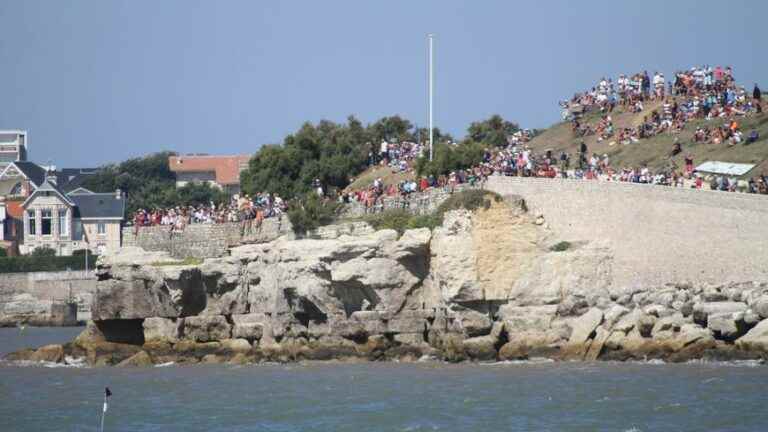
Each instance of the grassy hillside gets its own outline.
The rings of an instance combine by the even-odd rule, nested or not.
[[[683,168],[685,155],[689,153],[693,155],[695,165],[714,160],[728,162],[757,164],[754,168],[742,177],[747,178],[764,172],[768,174],[768,113],[738,119],[745,137],[754,129],[759,132],[760,139],[751,145],[739,145],[695,143],[692,136],[699,125],[711,128],[725,124],[725,119],[689,121],[681,133],[664,133],[627,145],[620,144],[613,138],[599,142],[596,134],[582,138],[576,137],[572,131],[570,122],[561,122],[539,133],[528,145],[537,153],[543,153],[547,150],[552,150],[556,158],[562,150],[571,154],[572,168],[576,162],[580,141],[585,140],[589,153],[608,154],[614,168],[639,167],[646,163],[653,170],[669,167],[669,157],[675,138],[679,138],[683,152],[673,158],[678,167]],[[376,178],[382,178],[385,186],[415,177],[413,173],[397,173],[388,167],[377,166],[369,168],[354,179],[347,189],[355,190],[370,186]],[[642,113],[624,112],[622,108],[618,108],[611,114],[615,131],[628,127],[634,128],[642,124],[643,118],[655,110],[661,110],[661,102],[649,102]],[[601,119],[601,114],[597,111],[586,114],[581,121],[594,126]]]
[[[690,153],[694,156],[694,161],[696,165],[706,161],[716,160],[729,162],[758,164],[745,177],[759,174],[764,171],[768,172],[768,115],[764,114],[739,119],[742,130],[747,136],[752,129],[758,130],[761,140],[749,145],[737,145],[732,147],[725,144],[715,144],[695,143],[692,138],[694,131],[701,125],[712,127],[722,125],[725,120],[719,119],[710,121],[698,120],[689,122],[680,134],[665,133],[627,145],[617,144],[612,138],[598,143],[596,134],[583,138],[587,145],[589,153],[608,154],[614,167],[620,168],[626,166],[638,167],[646,163],[652,170],[668,166],[668,159],[675,137],[679,137],[684,152],[673,158],[679,167],[683,167],[685,154]],[[530,141],[529,145],[537,152],[543,152],[550,149],[556,154],[564,150],[572,155],[572,160],[577,160],[574,156],[582,139],[574,135],[569,122],[563,122],[552,126]],[[659,103],[649,104],[642,113],[622,112],[620,108],[614,111],[612,118],[616,130],[626,127],[635,127],[642,123],[643,117],[659,107]],[[600,113],[593,112],[585,115],[584,122],[594,125],[600,118]]]
[[[387,166],[373,166],[366,170],[353,180],[347,188],[347,190],[359,190],[370,186],[376,178],[381,178],[385,186],[392,184],[397,184],[404,180],[412,180],[415,176],[413,172],[398,172]]]

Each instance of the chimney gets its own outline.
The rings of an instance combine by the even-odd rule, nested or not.
[[[46,181],[54,185],[57,185],[57,177],[55,169],[53,167],[49,167],[46,173]]]
[[[119,200],[122,199],[123,195],[122,190],[118,188],[115,193],[115,198]]]

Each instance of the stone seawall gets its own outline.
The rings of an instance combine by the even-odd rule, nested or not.
[[[666,187],[638,184],[598,182],[578,180],[524,178],[493,176],[487,181],[486,188],[502,195],[517,195],[522,197],[532,212],[543,217],[547,225],[560,240],[576,243],[599,240],[607,243],[614,250],[614,278],[617,285],[646,287],[678,282],[713,283],[725,281],[768,280],[768,200],[765,196]]]
[[[97,281],[93,273],[87,273],[83,271],[73,271],[71,272],[46,272],[12,273],[0,274],[0,326],[12,326],[22,323],[49,326],[74,325],[78,321],[85,321],[90,319],[90,308],[93,294],[96,290]],[[69,306],[70,295],[76,306]]]
[[[392,197],[386,197],[378,202],[372,209],[367,209],[363,203],[357,202],[352,202],[346,206],[343,215],[345,217],[360,217],[364,216],[370,212],[378,213],[391,210],[404,210],[419,215],[428,214],[436,210],[452,193],[449,187],[431,189],[425,192],[413,193],[406,198],[398,196]],[[477,187],[464,184],[454,188],[453,192],[475,188]]]
[[[123,228],[123,246],[137,246],[148,251],[162,251],[170,253],[174,257],[184,258],[188,257],[205,258],[222,256],[229,247],[242,243],[254,243],[271,241],[281,236],[292,233],[290,223],[286,215],[280,218],[265,219],[260,229],[254,227],[249,234],[242,235],[242,226],[238,223],[212,224],[201,224],[189,225],[181,232],[171,232],[169,226],[156,226],[136,228],[131,226]]]

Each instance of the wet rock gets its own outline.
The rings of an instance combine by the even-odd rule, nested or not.
[[[144,351],[139,351],[139,352],[128,358],[122,361],[115,366],[119,367],[146,367],[154,365],[152,359],[148,353]]]
[[[759,323],[736,341],[736,345],[742,349],[747,350],[758,350],[768,352],[768,318]]]
[[[468,337],[475,337],[489,334],[493,326],[493,322],[487,313],[477,311],[473,309],[456,306],[453,310],[454,321],[456,330],[463,333]]]
[[[746,333],[749,328],[744,320],[744,312],[736,312],[734,313],[717,313],[708,315],[707,327],[720,339],[732,341],[740,337]]]
[[[686,322],[681,313],[678,313],[666,316],[656,320],[650,333],[654,337],[662,338],[669,337],[669,335],[679,332],[682,327]],[[641,334],[645,332],[642,330]]]
[[[27,348],[7,354],[2,357],[3,360],[10,361],[31,361],[32,356],[35,354],[36,350],[31,348]]]
[[[172,346],[174,350],[181,358],[190,358],[201,359],[205,356],[211,354],[217,354],[221,348],[221,344],[218,342],[199,342],[188,340],[182,340]]]
[[[232,333],[232,337],[245,339],[252,342],[261,339],[264,332],[265,322],[267,321],[267,317],[263,314],[239,314],[237,315],[232,315],[233,324]]]
[[[471,359],[484,361],[491,360],[495,360],[497,356],[496,346],[498,339],[490,335],[482,336],[466,339],[462,341],[463,349],[467,356]]]
[[[593,361],[597,360],[603,351],[605,345],[612,333],[611,331],[601,327],[596,328],[596,334],[595,336],[589,345],[584,356],[584,360],[589,361]]]
[[[600,309],[592,308],[585,314],[573,320],[572,325],[573,330],[569,339],[569,344],[581,344],[587,341],[591,336],[595,330],[602,322],[604,315]]]
[[[149,341],[155,340],[166,341],[173,343],[179,340],[180,334],[184,324],[184,319],[175,319],[152,317],[145,318],[142,324],[143,328],[144,340]]]
[[[708,316],[712,314],[722,314],[739,312],[743,312],[747,309],[747,305],[741,302],[721,301],[722,302],[702,303],[698,303],[694,305],[693,314],[694,321],[702,325],[706,325]]]
[[[64,357],[64,350],[62,345],[56,344],[48,345],[39,348],[30,356],[29,360],[33,361],[59,363],[63,361]]]
[[[194,316],[185,318],[183,330],[184,338],[200,342],[218,341],[231,338],[231,327],[224,316]]]
[[[247,353],[251,351],[252,347],[250,343],[245,339],[227,339],[220,341],[221,349],[227,351],[235,353]]]
[[[178,362],[178,354],[174,351],[173,346],[167,341],[155,339],[147,342],[141,347],[143,351],[147,352],[154,361],[159,364],[159,363]]]
[[[226,357],[215,354],[209,354],[205,355],[201,358],[200,363],[207,364],[221,364],[226,362],[227,358]]]
[[[141,351],[141,347],[136,345],[120,343],[106,342],[97,342],[89,345],[86,351],[86,359],[89,365],[94,366],[109,366],[117,364]]]
[[[423,333],[407,333],[403,334],[398,334],[394,335],[395,342],[405,345],[419,346],[425,344],[426,342],[424,339]]]
[[[755,299],[751,304],[751,309],[762,319],[768,318],[768,295],[764,295]]]
[[[611,329],[616,324],[626,315],[631,311],[627,308],[620,305],[614,305],[607,309],[604,315],[605,320],[604,325],[607,329]]]
[[[106,339],[103,333],[93,321],[88,321],[85,328],[73,341],[74,344],[84,349],[91,345],[95,343],[106,342]]]

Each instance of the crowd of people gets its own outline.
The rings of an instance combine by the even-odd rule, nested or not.
[[[676,72],[673,80],[667,81],[663,73],[655,72],[652,76],[646,71],[629,75],[622,74],[615,81],[604,77],[590,90],[577,93],[569,100],[560,102],[564,120],[570,120],[575,137],[595,135],[598,142],[609,140],[609,145],[629,145],[664,132],[678,133],[692,120],[721,120],[720,125],[699,125],[693,135],[692,142],[730,145],[751,144],[761,139],[757,130],[742,131],[740,121],[741,117],[763,113],[761,89],[756,83],[750,96],[743,86],[736,85],[732,68],[702,66]],[[674,139],[667,166],[653,172],[646,164],[640,167],[615,167],[607,154],[590,153],[583,139],[573,155],[564,151],[554,154],[551,150],[536,152],[527,145],[533,135],[527,130],[519,130],[507,137],[507,146],[486,149],[481,163],[468,169],[455,171],[445,175],[421,177],[387,185],[380,177],[369,186],[356,190],[346,190],[337,195],[340,202],[361,202],[369,211],[376,211],[382,199],[396,197],[407,200],[415,193],[435,188],[454,188],[458,185],[484,182],[490,175],[581,179],[652,184],[693,188],[768,194],[768,175],[763,174],[741,182],[734,177],[719,175],[704,176],[694,171],[693,154],[685,154],[683,167],[678,167],[672,158],[684,152],[678,137]],[[288,206],[279,196],[263,193],[252,197],[245,195],[233,197],[230,203],[218,206],[214,204],[138,211],[133,220],[135,227],[158,225],[168,226],[172,232],[183,230],[188,224],[238,222],[242,224],[243,235],[260,226],[265,218],[282,216]],[[369,164],[389,167],[393,173],[413,173],[416,160],[424,154],[425,144],[407,141],[391,142],[383,140],[376,150],[369,151]],[[637,126],[616,128],[613,121],[616,108],[620,107],[626,112],[643,113],[651,102],[655,108],[645,114]],[[321,181],[317,178],[310,186],[320,197],[328,198]],[[597,110],[600,114],[596,123],[590,125],[585,119],[585,114]]]
[[[388,166],[396,172],[405,172],[412,169],[414,161],[423,154],[424,146],[421,144],[408,141],[396,142],[390,142],[383,140],[380,145],[378,154],[373,151],[369,152],[369,166],[378,165]]]
[[[564,152],[555,155],[550,151],[538,154],[526,146],[511,146],[501,149],[487,150],[482,163],[469,169],[456,171],[439,177],[429,176],[387,185],[379,177],[370,187],[352,191],[345,191],[339,198],[343,203],[356,202],[363,204],[368,212],[374,212],[382,208],[381,203],[383,199],[399,198],[407,202],[413,193],[427,191],[433,188],[453,189],[460,184],[481,185],[490,175],[552,178],[566,178],[585,180],[649,184],[687,188],[717,190],[722,191],[768,194],[768,174],[764,173],[746,180],[738,180],[736,176],[716,175],[706,175],[695,172],[693,155],[689,153],[684,156],[684,166],[677,166],[670,158],[669,165],[661,169],[653,170],[644,164],[640,167],[614,167],[607,154],[588,153],[586,144],[582,143],[574,163],[571,154]]]
[[[696,119],[731,119],[748,115],[762,113],[762,91],[756,83],[750,96],[745,88],[736,84],[732,68],[702,66],[676,72],[674,80],[667,82],[663,74],[656,71],[651,79],[647,71],[629,76],[621,75],[615,83],[610,79],[603,78],[591,90],[575,94],[570,100],[560,102],[563,112],[563,118],[571,121],[574,133],[579,136],[596,135],[599,141],[615,138],[615,142],[628,145],[664,132],[680,132],[689,121]],[[635,127],[627,127],[614,130],[611,114],[617,106],[622,106],[627,112],[642,113],[648,101],[657,101],[661,105],[643,117],[643,121]],[[733,145],[743,142],[744,134],[738,127],[738,122],[732,120],[727,128],[720,128],[723,134],[712,141],[714,143],[727,142]],[[583,114],[599,109],[601,117],[595,126],[583,122]]]
[[[186,206],[180,206],[164,209],[140,209],[134,213],[132,221],[136,234],[141,227],[154,226],[167,226],[170,233],[181,232],[190,224],[208,224],[241,223],[241,235],[249,235],[255,230],[259,230],[264,219],[274,217],[281,217],[287,210],[287,204],[279,195],[264,193],[260,193],[253,196],[246,194],[239,194],[233,195],[228,203],[218,205],[212,202],[206,205]]]
[[[720,120],[721,124],[699,126],[693,134],[693,142],[734,145],[754,143],[761,138],[757,130],[742,131],[740,117],[762,113],[762,91],[756,83],[750,96],[744,87],[736,85],[732,68],[702,66],[675,73],[673,80],[667,81],[663,73],[657,72],[650,76],[647,71],[630,75],[620,75],[616,81],[605,77],[588,91],[575,94],[570,100],[561,102],[563,118],[572,121],[572,131],[577,138],[595,134],[598,142],[609,140],[609,145],[630,145],[664,132],[679,133],[690,120]],[[684,155],[684,166],[678,168],[673,159],[684,151],[679,138],[675,138],[667,166],[653,172],[646,164],[640,167],[613,167],[608,154],[589,153],[584,140],[573,155],[563,152],[554,155],[552,151],[537,153],[527,146],[530,137],[522,130],[508,138],[508,146],[501,148],[486,149],[481,165],[435,178],[430,176],[387,185],[380,178],[367,188],[346,192],[339,198],[345,202],[356,201],[373,210],[382,198],[398,196],[406,199],[413,193],[436,187],[452,187],[458,184],[482,181],[490,175],[537,177],[554,177],[653,184],[725,191],[741,191],[768,194],[768,177],[764,174],[741,181],[732,176],[715,175],[705,176],[694,171],[693,154]],[[655,106],[636,127],[615,128],[613,117],[616,107],[622,107],[625,112],[642,113],[652,101]],[[397,161],[391,167],[407,167],[407,163],[400,163],[396,153],[390,155],[382,146],[382,160]],[[595,124],[586,124],[584,114],[597,110],[601,113]],[[411,160],[420,154],[421,146],[413,145],[418,151],[410,154]]]

